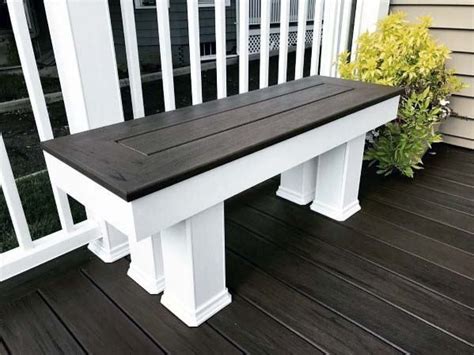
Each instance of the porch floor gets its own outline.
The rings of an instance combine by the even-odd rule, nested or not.
[[[426,170],[419,172],[414,180],[392,177],[383,180],[367,170],[363,177],[360,196],[362,210],[345,222],[339,223],[312,212],[307,206],[298,206],[274,196],[278,181],[270,180],[226,202],[226,233],[228,285],[233,297],[233,303],[198,328],[188,328],[160,304],[160,296],[150,296],[126,276],[129,260],[123,259],[111,264],[104,264],[83,248],[3,283],[0,288],[0,354],[107,353],[224,353],[391,353],[410,352],[436,354],[473,354],[474,329],[474,152],[439,144],[436,155],[425,158]]]

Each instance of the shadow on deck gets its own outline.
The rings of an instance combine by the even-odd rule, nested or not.
[[[473,353],[474,333],[474,152],[440,145],[438,155],[426,157],[426,170],[420,172],[414,180],[395,178],[381,179],[368,172],[363,178],[361,192],[362,211],[341,224],[274,196],[278,183],[272,179],[226,202],[226,233],[228,284],[234,302],[199,328],[188,328],[160,305],[160,296],[150,296],[126,276],[128,259],[105,265],[83,248],[6,282],[0,286],[0,354],[107,353],[180,353],[184,352],[229,354],[234,353],[390,353],[411,352],[436,354]]]

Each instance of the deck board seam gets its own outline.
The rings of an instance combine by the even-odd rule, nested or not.
[[[447,223],[435,218],[420,214],[405,208],[401,205],[396,203],[391,202],[394,204],[388,206],[393,207],[421,218],[423,218],[443,225],[457,230],[461,232],[466,233],[473,236],[474,238],[474,233],[470,231],[463,229],[462,227],[456,226],[452,224]],[[384,200],[375,196],[368,196],[368,195],[364,197],[369,200],[374,201],[381,203],[383,203]],[[443,206],[436,204],[438,207],[447,208]],[[430,202],[426,200],[425,200],[423,201]],[[453,212],[457,212],[459,211],[455,211]],[[395,191],[397,190],[392,190]]]
[[[0,338],[0,344],[3,345],[3,346],[7,352],[7,355],[11,355],[13,354],[6,341],[1,337]]]
[[[420,174],[428,175],[435,178],[444,180],[452,184],[458,185],[472,189],[474,189],[474,186],[466,184],[462,182],[455,180],[449,178],[445,176],[438,175],[429,169],[430,170],[426,169]]]
[[[396,227],[425,239],[429,240],[431,242],[442,245],[444,247],[450,248],[468,255],[474,257],[474,253],[468,251],[452,245],[433,238],[422,233],[410,229],[402,225],[380,217],[370,212],[366,211],[365,212],[363,208],[359,213],[366,215],[379,220]],[[383,203],[385,205],[390,207],[397,208],[396,207]],[[383,202],[377,201],[375,202],[383,204],[381,203]]]
[[[221,331],[217,327],[212,324],[212,320],[209,320],[204,323],[208,325],[208,327],[211,329],[217,334],[223,338],[238,350],[243,354],[248,354],[250,353],[243,348],[243,347],[228,336]]]
[[[45,304],[52,313],[64,328],[66,331],[72,338],[77,344],[84,354],[89,354],[89,353],[86,348],[76,336],[72,330],[68,327],[66,323],[48,300],[46,295],[40,290],[42,289],[36,289],[38,290],[34,291]]]
[[[442,189],[437,189],[429,185],[425,185],[427,184],[423,183],[423,180],[413,180],[411,183],[416,186],[420,186],[429,190],[432,191],[457,198],[461,200],[464,200],[468,202],[472,202],[472,200],[468,198],[454,194],[450,192],[441,190]],[[448,180],[446,180],[450,182],[452,181]]]
[[[409,354],[409,352],[368,328],[361,324],[355,320],[320,300],[300,290],[281,278],[274,275],[257,265],[246,257],[230,247],[226,247],[227,251],[242,259],[260,272],[273,279],[277,282],[282,284],[309,300],[317,304],[338,316],[341,317],[363,331],[370,334],[385,343],[404,354]],[[257,308],[264,312],[280,323],[283,324],[277,317],[264,310],[257,304],[241,294],[240,297],[243,297]],[[234,222],[231,222],[242,228],[247,229]]]
[[[253,307],[257,309],[257,311],[261,312],[279,324],[283,327],[315,348],[320,351],[326,354],[329,354],[329,351],[319,344],[316,343],[304,335],[299,332],[289,325],[285,323],[272,314],[267,311],[254,302],[244,295],[240,294],[234,288],[230,288],[233,294],[238,295],[236,296]],[[233,251],[227,248],[227,251],[231,253],[235,256],[240,257],[240,255],[238,255]],[[266,274],[274,280],[277,280],[270,275]]]
[[[313,234],[311,236],[316,238],[320,241],[337,249],[342,250],[351,254],[352,255],[373,265],[399,277],[430,292],[435,293],[440,296],[446,299],[470,310],[474,310],[474,308],[469,306],[458,300],[454,299],[449,296],[444,294],[414,280],[409,277],[399,273],[397,271],[393,270],[367,258],[356,253],[348,249],[326,242],[318,236]],[[277,220],[284,224],[290,229],[295,229],[300,232],[307,235],[307,232],[294,226],[288,224],[283,220],[271,215],[264,211],[251,205],[247,204],[246,205],[266,215],[270,218]]]
[[[131,315],[127,312],[113,299],[94,281],[83,267],[79,267],[79,271],[93,286],[95,288],[109,301],[114,305],[116,309],[120,311],[128,320],[154,344],[162,351],[166,354],[171,353],[167,349],[156,340],[154,338],[147,330],[142,328],[139,323],[135,321]]]
[[[401,247],[379,238],[377,236],[369,234],[365,231],[355,228],[347,224],[342,223],[338,222],[338,224],[354,231],[368,238],[376,240],[381,243],[410,255],[411,256],[423,260],[428,263],[435,265],[448,271],[456,274],[469,280],[474,281],[474,278],[470,277],[459,272],[451,269],[449,267],[439,264],[436,262],[414,253]],[[386,220],[381,219],[385,222]],[[368,215],[370,214],[365,214]]]
[[[372,191],[377,192],[381,190],[388,190],[396,192],[400,194],[414,198],[439,207],[444,208],[459,214],[466,215],[469,217],[474,217],[474,213],[467,212],[451,206],[430,200],[420,196],[413,193],[408,193],[398,190],[395,188],[389,185],[378,186],[375,190]],[[367,195],[366,198],[370,199],[370,195]]]
[[[474,344],[472,344],[468,341],[448,331],[404,308],[391,301],[388,300],[384,297],[377,294],[354,282],[347,279],[338,273],[333,271],[329,268],[324,265],[317,262],[302,255],[295,251],[290,250],[286,250],[286,252],[295,256],[332,275],[337,278],[368,294],[397,309],[408,315],[417,319],[429,326],[436,329],[449,336],[457,340],[462,342],[467,345],[474,348]],[[263,240],[272,244],[281,250],[283,248],[280,245],[249,229],[235,222],[231,222],[246,230],[257,238]]]
[[[432,175],[437,176],[435,173],[437,169],[438,170],[443,171],[449,173],[454,173],[452,178],[445,178],[447,179],[456,182],[472,188],[474,187],[474,185],[470,185],[461,181],[455,179],[457,174],[458,175],[463,178],[470,179],[471,182],[473,178],[474,180],[474,176],[470,174],[466,174],[457,170],[452,169],[448,169],[437,166],[428,166],[426,167],[430,169],[426,169],[424,170],[429,170],[431,172],[427,173]]]
[[[474,188],[474,186],[472,185],[467,184],[451,178],[449,178],[445,176],[441,176],[436,174],[436,171],[430,171],[433,169],[437,170],[436,169],[435,167],[431,168],[430,166],[430,169],[425,169],[422,174],[426,174],[430,176],[445,180],[446,181],[454,184],[459,185],[470,188]]]

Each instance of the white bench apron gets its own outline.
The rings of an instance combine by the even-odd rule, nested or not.
[[[127,274],[151,294],[164,292],[160,302],[189,326],[197,326],[231,302],[231,297],[226,287],[225,274],[224,200],[281,173],[281,183],[276,194],[295,203],[306,204],[312,202],[310,209],[337,220],[344,220],[359,210],[358,195],[365,135],[369,131],[395,118],[401,89],[324,77],[315,76],[252,92],[51,140],[43,144],[50,177],[56,192],[64,196],[68,194],[86,206],[93,215],[107,222],[128,236],[132,262]]]

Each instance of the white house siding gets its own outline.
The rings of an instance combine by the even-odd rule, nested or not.
[[[460,79],[471,86],[462,90],[451,98],[452,107],[455,113],[441,127],[446,142],[452,144],[474,149],[474,0],[391,0],[391,11],[403,11],[407,13],[409,20],[415,20],[418,16],[429,15],[433,18],[431,32],[435,38],[449,47],[453,52],[448,66],[455,69]]]

